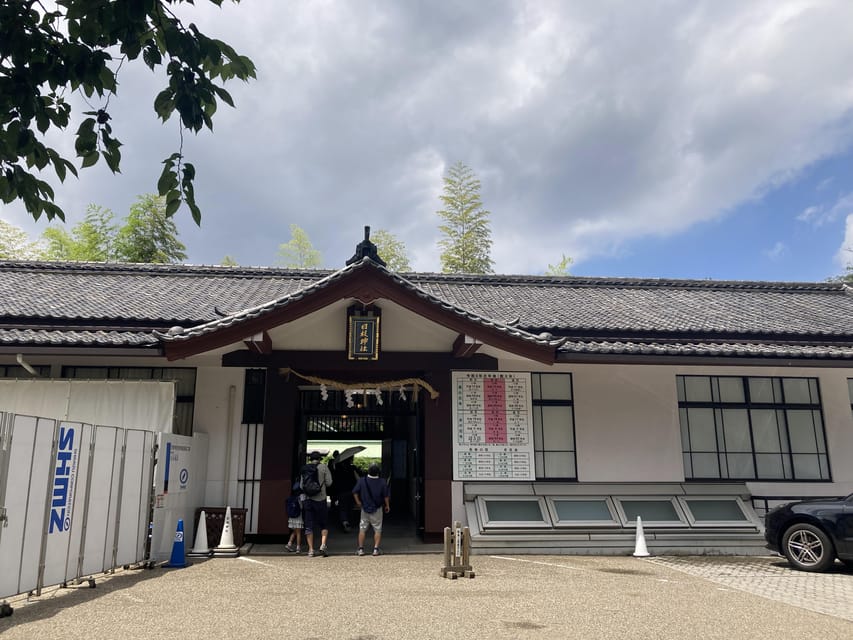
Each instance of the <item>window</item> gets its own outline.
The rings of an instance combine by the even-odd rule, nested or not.
[[[242,424],[261,424],[264,420],[264,415],[266,384],[266,369],[248,369],[245,371],[244,388],[244,394]]]
[[[35,377],[22,366],[16,365],[0,365],[0,378],[10,378],[33,379]],[[33,367],[36,371],[39,378],[49,378],[51,369],[50,365],[34,365]]]
[[[638,516],[642,519],[643,524],[661,527],[685,526],[687,521],[674,496],[660,497],[613,497],[624,527],[636,526]]]
[[[615,527],[620,525],[611,498],[607,497],[554,497],[547,500],[555,526],[576,527],[580,526],[593,527]]]
[[[175,403],[173,425],[173,433],[180,435],[191,436],[193,419],[196,372],[195,368],[124,367],[65,366],[62,370],[62,377],[76,379],[89,379],[152,380],[175,381]]]
[[[536,477],[542,479],[576,479],[576,455],[571,374],[555,374],[533,373],[532,378],[532,402],[534,437],[534,448]]]
[[[498,528],[551,528],[550,520],[546,515],[542,499],[537,497],[477,497],[477,504],[480,520],[485,527]]]
[[[695,496],[679,497],[679,501],[691,525],[695,527],[712,527],[716,526],[739,527],[748,527],[755,526],[761,523],[750,517],[749,511],[739,497]]]
[[[677,382],[685,477],[691,479],[829,480],[830,476],[818,383],[815,378],[677,376]]]
[[[853,379],[848,379],[847,381],[850,400],[851,406],[851,411],[853,411]]]

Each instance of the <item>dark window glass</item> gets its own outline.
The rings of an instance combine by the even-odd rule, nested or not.
[[[815,378],[750,377],[728,376],[678,376],[677,383],[685,475],[686,479],[830,480],[830,475],[818,382]]]

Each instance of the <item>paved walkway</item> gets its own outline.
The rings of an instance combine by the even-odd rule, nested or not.
[[[853,572],[837,562],[829,572],[819,574],[795,571],[781,558],[753,557],[662,557],[649,559],[653,563],[675,569],[710,581],[722,586],[743,591],[776,601],[844,619],[853,622]]]
[[[475,556],[471,559],[477,578],[450,580],[439,577],[441,555],[432,554],[359,557],[350,554],[311,559],[303,556],[249,556],[204,560],[182,569],[129,570],[98,579],[96,588],[48,589],[37,599],[13,598],[14,615],[0,620],[2,640],[72,638],[264,639],[273,638],[377,640],[577,638],[594,639],[754,639],[853,638],[850,592],[853,576],[848,570],[816,575],[795,573],[772,558],[650,558],[582,556]],[[822,613],[815,612],[814,602],[820,602]]]

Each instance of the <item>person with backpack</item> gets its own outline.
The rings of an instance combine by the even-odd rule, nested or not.
[[[295,481],[292,486],[291,494],[286,501],[286,509],[288,517],[288,526],[291,531],[289,539],[285,547],[289,552],[296,553],[301,553],[301,545],[302,531],[304,527],[303,514],[303,504],[306,497],[302,491],[299,481]]]
[[[390,512],[390,492],[387,482],[379,477],[380,469],[379,464],[371,464],[366,477],[360,477],[353,490],[353,496],[357,506],[361,508],[361,514],[359,526],[357,555],[361,556],[365,555],[363,547],[367,529],[372,525],[374,533],[374,547],[372,555],[377,556],[381,555],[380,544],[382,532],[383,514]]]
[[[320,462],[323,456],[319,451],[312,451],[309,457],[310,462],[303,466],[300,473],[300,481],[301,489],[306,497],[303,503],[303,516],[309,559],[318,555],[327,556],[328,521],[327,488],[332,485],[333,481],[331,473],[326,465]],[[320,544],[318,552],[314,549],[315,535],[320,532]]]

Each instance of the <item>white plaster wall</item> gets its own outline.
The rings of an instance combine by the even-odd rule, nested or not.
[[[680,430],[678,420],[675,377],[671,369],[662,367],[627,367],[610,365],[576,368],[572,378],[575,403],[575,417],[578,476],[579,482],[677,482],[683,480],[683,469]]]
[[[275,349],[317,350],[326,351],[344,351],[346,347],[346,336],[347,326],[346,309],[355,301],[342,300],[326,308],[270,330],[269,334]],[[392,302],[382,299],[375,303],[381,310],[380,330],[381,334],[381,351],[387,352],[400,351],[431,351],[448,352],[458,334],[423,318]]]
[[[193,422],[194,432],[206,433],[209,438],[207,480],[204,496],[204,506],[222,507],[236,504],[237,486],[236,482],[239,444],[240,423],[242,418],[243,395],[245,372],[243,368],[224,368],[216,366],[204,366],[197,369],[196,391]],[[231,442],[230,453],[226,454],[229,437]]]
[[[838,495],[853,492],[853,416],[847,383],[847,378],[853,378],[853,368],[740,367],[588,364],[557,365],[550,367],[537,367],[526,361],[502,359],[499,367],[503,371],[571,372],[573,377],[575,428],[579,482],[684,482],[684,477],[676,384],[676,375],[726,375],[815,377],[819,380],[828,450],[833,482],[748,482],[749,489],[756,495]]]

